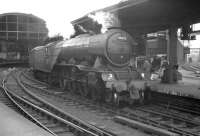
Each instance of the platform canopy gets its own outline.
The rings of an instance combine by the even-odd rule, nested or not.
[[[76,20],[72,21],[72,25],[82,25],[84,28],[89,29],[94,29],[94,23],[90,22],[93,20],[87,15],[91,14],[95,14],[97,12],[108,12],[117,15],[121,23],[121,27],[126,30],[129,31],[143,33],[148,33],[167,29],[172,26],[180,27],[185,25],[194,24],[200,22],[200,9],[198,4],[199,0],[126,0],[128,1],[121,2],[115,5],[98,10],[92,12]]]

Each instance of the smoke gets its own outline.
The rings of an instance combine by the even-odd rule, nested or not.
[[[70,35],[70,38],[73,38],[81,34],[84,34],[88,32],[84,27],[78,24],[77,24],[73,26],[73,30],[74,30],[73,34]]]
[[[107,31],[107,29],[115,27],[120,27],[121,25],[120,21],[116,15],[108,12],[106,12],[100,11],[102,12],[97,12],[93,14],[89,14],[88,17],[92,19],[93,19],[93,21],[97,22],[97,23],[102,25],[101,32],[103,33]]]
[[[81,31],[85,33],[88,32],[85,28],[82,27],[84,26],[78,25],[77,25]]]

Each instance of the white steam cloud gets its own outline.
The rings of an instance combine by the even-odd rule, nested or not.
[[[106,32],[108,28],[117,27],[121,27],[121,24],[119,18],[115,15],[111,13],[107,12],[100,11],[102,12],[98,12],[94,14],[89,14],[88,17],[92,18],[92,19],[102,25],[101,33],[102,31],[102,33]]]

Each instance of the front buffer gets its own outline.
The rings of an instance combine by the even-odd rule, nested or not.
[[[128,102],[130,104],[136,103],[140,102],[139,103],[143,102],[144,81],[139,81],[133,80],[129,82],[128,82],[124,80],[116,80],[114,81],[107,81],[105,85],[106,85],[106,94],[107,94],[105,99],[107,102],[111,102],[115,104],[115,105],[119,105],[121,101],[122,102]]]

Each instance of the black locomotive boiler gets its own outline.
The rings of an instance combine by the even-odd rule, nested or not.
[[[137,44],[134,40],[129,34],[122,30],[118,29],[110,29],[106,33],[95,35],[83,34],[72,39],[58,42],[52,42],[45,46],[40,46],[33,49],[30,53],[30,64],[36,76],[46,80],[51,84],[56,84],[67,91],[67,90],[72,92],[92,99],[96,101],[104,101],[110,103],[118,104],[122,101],[132,102],[140,100],[143,98],[142,92],[144,85],[137,82],[141,79],[140,73],[134,68],[130,68],[130,62],[134,49]]]

